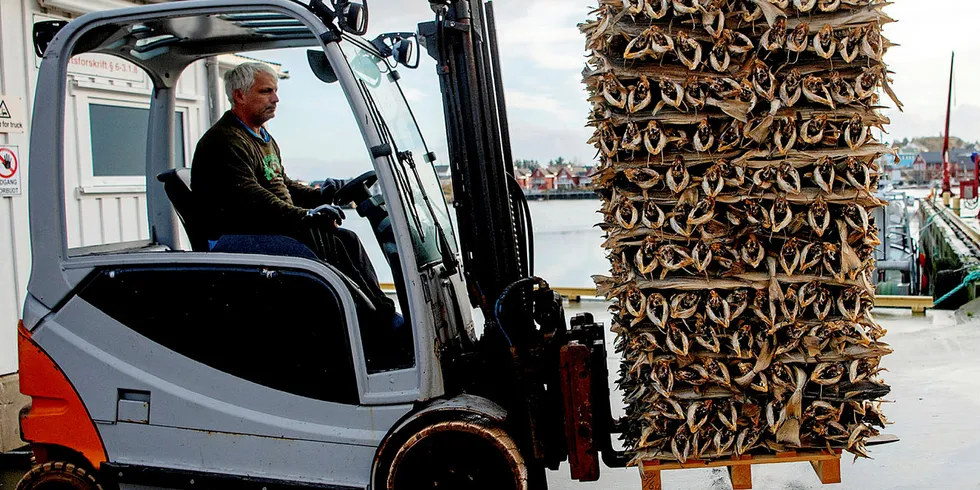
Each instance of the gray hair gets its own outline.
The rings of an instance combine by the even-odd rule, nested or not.
[[[252,62],[245,62],[228,71],[223,77],[225,85],[226,95],[231,105],[234,106],[234,91],[239,90],[248,91],[254,83],[256,74],[260,72],[266,73],[272,77],[277,78],[276,72],[270,67],[264,63]]]

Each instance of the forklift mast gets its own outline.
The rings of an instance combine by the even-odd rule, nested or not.
[[[453,186],[463,260],[463,268],[471,303],[481,308],[488,320],[494,318],[495,302],[508,285],[533,275],[533,258],[529,249],[530,237],[529,214],[523,194],[515,179],[494,22],[492,2],[481,0],[429,0],[437,20],[419,24],[419,32],[428,54],[436,60],[443,100]],[[522,299],[518,297],[511,305],[515,320],[531,316],[518,313]],[[521,335],[519,331],[507,331],[512,338]]]
[[[487,321],[478,369],[466,369],[465,391],[476,393],[495,401],[507,410],[511,431],[528,464],[528,489],[546,489],[543,467],[557,469],[560,462],[568,460],[573,479],[593,481],[599,477],[599,452],[608,466],[624,466],[624,455],[612,448],[610,434],[617,429],[610,412],[608,378],[603,330],[586,312],[566,322],[561,296],[534,274],[531,216],[524,193],[515,179],[492,0],[429,0],[436,21],[419,24],[420,41],[436,63],[443,101],[464,274],[472,305],[481,307]],[[447,391],[453,391],[453,369],[447,369]]]

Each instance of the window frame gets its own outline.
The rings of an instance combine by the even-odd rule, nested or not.
[[[92,132],[90,111],[92,104],[127,108],[150,110],[149,92],[113,90],[88,84],[73,84],[75,89],[70,92],[73,108],[76,140],[75,145],[78,163],[79,189],[82,194],[101,193],[146,193],[147,176],[96,176],[94,170]],[[190,116],[196,108],[194,101],[178,101],[175,107],[175,117],[180,117],[183,124],[183,152],[185,168],[190,168],[193,146],[190,140],[199,134],[199,122]],[[65,160],[73,158],[69,153]],[[73,146],[66,145],[66,151]]]

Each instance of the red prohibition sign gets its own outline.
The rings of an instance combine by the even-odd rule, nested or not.
[[[11,178],[16,174],[18,166],[17,156],[10,149],[4,148],[0,148],[0,178]]]

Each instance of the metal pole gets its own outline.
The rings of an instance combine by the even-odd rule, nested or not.
[[[944,137],[943,154],[942,153],[943,163],[943,174],[942,191],[945,197],[946,193],[951,192],[950,175],[949,150],[949,134],[950,118],[952,91],[953,77],[953,64],[955,52],[951,55],[951,61],[948,98]]]
[[[222,96],[219,63],[216,56],[210,56],[206,58],[206,75],[208,90],[209,113],[210,125],[214,125],[222,117],[221,104],[221,98]]]
[[[973,197],[978,204],[978,208],[980,208],[980,153],[973,153],[972,158],[975,166],[974,170],[973,193]],[[978,211],[977,219],[980,219],[980,211]]]

